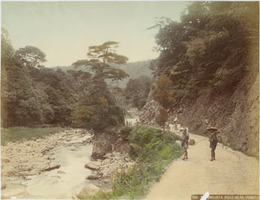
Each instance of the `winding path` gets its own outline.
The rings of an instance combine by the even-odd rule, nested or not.
[[[178,159],[171,164],[159,182],[153,185],[150,192],[146,198],[148,200],[190,200],[192,194],[203,194],[207,191],[211,194],[259,194],[259,162],[256,158],[250,157],[238,151],[235,151],[230,148],[224,147],[221,143],[216,150],[216,161],[210,162],[210,152],[208,138],[201,136],[190,134],[190,138],[196,140],[196,145],[189,147],[188,151],[189,159],[185,161]]]

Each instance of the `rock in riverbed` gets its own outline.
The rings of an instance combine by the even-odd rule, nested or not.
[[[83,197],[90,195],[94,195],[100,190],[96,185],[92,184],[89,184],[81,190],[79,194],[80,199],[81,198],[85,198]]]
[[[101,164],[101,162],[99,161],[94,161],[87,163],[85,166],[85,168],[88,168],[94,170],[100,169],[99,168]]]
[[[97,171],[98,172],[94,175],[91,175],[86,178],[88,179],[108,178],[114,174],[116,173],[120,173],[124,171],[127,171],[133,168],[135,164],[135,162],[130,158],[128,154],[122,154],[118,152],[113,152],[111,153],[106,153],[108,154],[104,155],[105,159],[102,161],[92,161],[85,165],[86,168],[92,169]]]
[[[50,171],[51,170],[60,168],[60,165],[58,164],[52,163],[52,164],[48,166],[48,167],[43,170],[44,171]]]
[[[100,177],[96,174],[91,174],[93,175],[90,175],[86,178],[90,180],[95,180],[99,178]]]
[[[68,138],[80,136],[85,130],[79,129],[71,129],[67,130],[54,134],[50,135],[47,137],[29,140],[23,140],[15,142],[10,142],[6,144],[1,146],[1,150],[2,156],[1,160],[2,162],[2,177],[19,176],[27,176],[36,175],[41,173],[47,171],[59,168],[61,166],[55,162],[55,158],[51,155],[50,151],[55,147]]]

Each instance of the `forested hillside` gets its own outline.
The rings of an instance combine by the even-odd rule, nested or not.
[[[258,118],[258,56],[259,52],[258,47],[259,41],[258,32],[258,28],[259,7],[258,2],[191,2],[183,13],[179,23],[163,17],[153,28],[159,28],[156,40],[160,54],[159,58],[153,62],[156,77],[155,80],[155,87],[150,95],[150,100],[144,110],[143,119],[147,118],[148,113],[151,108],[149,104],[152,99],[154,99],[171,114],[168,121],[173,123],[173,119],[178,118],[178,122],[191,128],[191,131],[198,132],[202,132],[208,126],[216,126],[221,130],[226,143],[236,148],[251,152],[257,152],[258,132],[257,124]]]
[[[103,129],[110,125],[116,125],[119,123],[123,124],[122,108],[117,106],[115,98],[104,81],[105,79],[120,80],[128,76],[124,71],[110,67],[106,64],[103,69],[97,69],[102,63],[96,63],[96,59],[90,59],[92,67],[92,73],[80,70],[76,70],[72,69],[65,72],[60,69],[54,70],[49,68],[45,68],[43,64],[46,60],[45,55],[41,50],[36,47],[30,46],[14,50],[8,37],[8,32],[2,28],[2,58],[1,63],[2,67],[1,78],[1,98],[2,104],[1,121],[3,127],[20,126],[40,126],[44,124],[83,127]],[[126,62],[127,58],[114,53],[116,59],[112,61],[119,64]],[[107,49],[112,48],[114,42],[108,42],[103,44]],[[84,63],[78,64],[84,68]]]
[[[2,30],[2,59],[1,86],[2,114],[1,118],[2,122],[2,126],[6,127],[13,126],[33,126],[47,123],[50,124],[71,125],[71,114],[81,94],[77,91],[80,84],[80,79],[76,79],[71,75],[60,70],[55,71],[51,69],[45,68],[42,64],[45,60],[45,54],[38,48],[30,46],[25,47],[15,51],[12,46],[11,42],[8,38],[8,34],[6,30]]]

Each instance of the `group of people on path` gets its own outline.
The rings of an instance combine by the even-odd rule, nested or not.
[[[216,130],[218,129],[212,129],[209,134],[209,139],[211,151],[211,157],[210,161],[216,160],[215,154],[215,150],[217,146],[218,140],[217,134],[220,133]],[[188,151],[187,151],[189,144],[189,137],[188,128],[181,128],[180,131],[182,134],[182,136],[181,145],[184,151],[183,161],[184,160],[188,159]]]

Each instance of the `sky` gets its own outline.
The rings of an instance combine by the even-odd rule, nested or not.
[[[156,24],[156,18],[161,17],[168,17],[175,21],[179,21],[181,12],[185,9],[187,2],[178,2],[168,1],[160,2],[152,1],[146,2],[130,1],[90,2],[67,2],[2,2],[2,7],[1,26],[5,28],[9,33],[9,37],[12,42],[13,48],[18,49],[29,45],[35,46],[42,50],[46,55],[47,62],[43,63],[46,67],[63,66],[69,66],[74,62],[80,59],[87,59],[86,55],[89,46],[98,45],[102,44],[107,41],[115,41],[119,42],[119,47],[117,53],[128,57],[130,62],[152,59],[158,57],[159,52],[154,51],[156,30],[148,30],[147,28]]]

